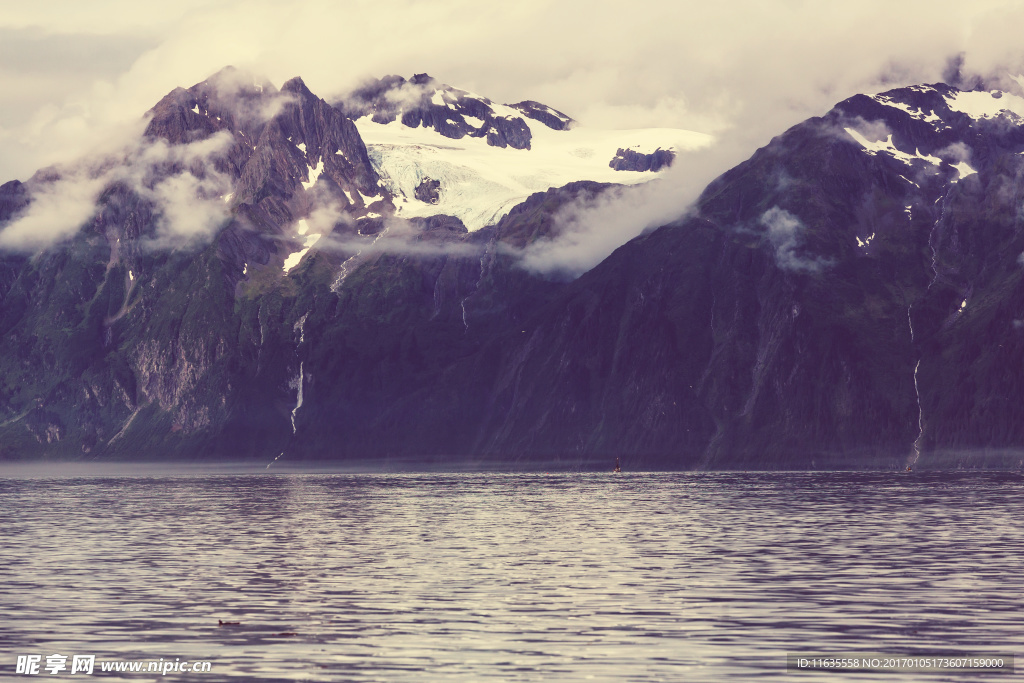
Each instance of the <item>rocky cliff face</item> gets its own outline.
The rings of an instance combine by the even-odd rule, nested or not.
[[[557,233],[563,206],[607,191],[605,184],[577,183],[535,194],[494,225],[472,232],[451,216],[398,220],[350,118],[353,103],[331,107],[294,78],[280,90],[229,71],[158,102],[140,148],[89,176],[103,181],[92,216],[74,233],[46,249],[5,251],[0,265],[0,458],[221,459],[508,463],[604,467],[618,455],[626,467],[767,467],[1011,465],[1024,442],[1024,264],[1018,193],[1024,167],[1024,99],[935,85],[851,98],[823,117],[798,125],[708,186],[690,216],[630,241],[593,270],[572,281],[546,279],[521,267],[521,249]],[[35,194],[62,181],[58,170],[0,186],[0,222],[9,230],[31,209]],[[375,117],[405,116],[409,107],[379,107],[405,81],[384,80],[363,98]],[[206,220],[205,239],[183,232],[168,187],[190,190],[186,227]],[[524,115],[566,117],[534,103],[521,103]]]

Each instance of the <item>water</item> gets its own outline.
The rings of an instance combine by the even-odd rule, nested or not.
[[[0,677],[14,674],[17,654],[95,654],[98,660],[207,660],[213,673],[163,676],[124,673],[123,680],[342,680],[361,681],[466,680],[707,680],[764,678],[808,681],[838,680],[838,674],[785,671],[786,652],[922,652],[1015,653],[1024,632],[1024,476],[1006,473],[620,474],[315,474],[0,478]],[[900,679],[981,680],[977,675],[917,673]],[[893,674],[848,674],[850,680],[893,680]]]

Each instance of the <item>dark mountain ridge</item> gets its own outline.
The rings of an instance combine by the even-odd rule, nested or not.
[[[69,239],[35,254],[6,253],[0,263],[0,458],[223,459],[602,467],[619,456],[627,468],[746,468],[1018,466],[1024,438],[1024,268],[1020,200],[1024,123],[1013,95],[961,91],[939,83],[850,98],[827,114],[795,126],[712,183],[687,216],[627,243],[575,281],[550,280],[520,267],[520,250],[559,231],[558,214],[570,202],[606,191],[607,186],[581,182],[534,195],[496,224],[471,233],[452,217],[398,221],[350,118],[361,115],[429,119],[437,96],[450,116],[437,132],[454,135],[453,110],[487,121],[476,97],[453,95],[424,78],[414,104],[388,108],[385,94],[406,83],[386,79],[339,106],[327,105],[295,78],[280,89],[226,72],[192,88],[175,90],[155,107],[145,136],[179,146],[224,139],[216,156],[153,169],[148,187],[182,175],[228,177],[227,212],[211,240],[169,250],[146,246],[159,229],[161,209],[142,186],[113,182],[99,195],[95,216]],[[0,222],[18,220],[40,178],[0,185]],[[549,114],[545,106],[527,101],[523,110]]]

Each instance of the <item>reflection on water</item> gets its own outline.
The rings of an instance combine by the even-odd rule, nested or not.
[[[191,680],[478,680],[666,680],[768,677],[834,681],[836,674],[786,673],[786,652],[1015,652],[1024,626],[1024,476],[1002,473],[624,474],[454,474],[183,476],[1,479],[0,672],[12,675],[17,654],[96,654],[99,659],[184,659],[213,661],[213,674],[192,674]],[[889,679],[892,675],[856,674],[857,679]]]

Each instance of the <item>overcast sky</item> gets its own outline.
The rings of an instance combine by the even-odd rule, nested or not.
[[[369,76],[427,72],[445,82],[507,103],[532,98],[562,110],[586,124],[613,127],[665,126],[707,131],[751,149],[805,117],[820,114],[848,95],[913,82],[938,81],[950,56],[965,51],[967,69],[1000,72],[1019,64],[1019,29],[1024,26],[1024,3],[987,0],[969,2],[868,0],[836,2],[791,0],[711,2],[629,0],[519,0],[497,6],[466,0],[296,0],[176,0],[172,3],[140,3],[134,0],[0,0],[0,180],[26,178],[43,165],[71,159],[134,131],[145,111],[175,86],[189,86],[229,64],[263,73],[277,84],[299,74],[316,94],[329,98]]]

